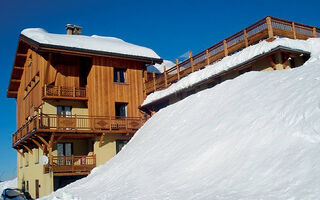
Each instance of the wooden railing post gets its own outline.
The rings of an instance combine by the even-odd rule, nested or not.
[[[228,48],[227,41],[225,40],[223,40],[224,48],[224,52],[225,56],[228,56]]]
[[[164,72],[163,70],[164,77],[165,85],[166,89],[168,86],[167,79],[167,75],[166,68],[165,65],[163,68]]]
[[[249,46],[248,43],[248,35],[246,29],[244,29],[243,32],[244,32],[244,36],[245,46],[248,47]]]
[[[156,77],[154,72],[152,73],[153,79],[153,86],[155,92],[156,90],[156,81],[155,77]]]
[[[209,56],[209,52],[207,48],[206,51],[206,64],[209,65],[210,63]]]
[[[75,114],[75,129],[76,131],[78,126],[77,125],[77,114]]]
[[[58,86],[58,96],[61,96],[61,86]]]
[[[192,55],[192,51],[189,51],[189,56],[191,67],[192,74],[194,71],[194,64]]]
[[[77,88],[73,87],[73,97],[76,97],[76,89]]]
[[[273,30],[272,26],[271,19],[270,17],[266,17],[266,21],[268,30],[268,36],[269,38],[273,38],[274,37]]]
[[[178,80],[180,80],[180,72],[179,61],[177,58],[176,60],[177,74]]]
[[[71,162],[72,168],[72,172],[74,172],[74,155],[71,155]],[[67,157],[66,156],[66,158],[67,158]],[[80,159],[80,161],[81,161],[81,160]]]
[[[143,77],[143,91],[144,99],[145,99],[147,95],[146,94],[146,80],[144,76]]]
[[[316,29],[314,26],[313,29],[312,33],[313,37],[317,38],[317,34]]]
[[[292,22],[292,26],[293,38],[296,39],[297,39],[296,34],[295,26],[294,22]]]

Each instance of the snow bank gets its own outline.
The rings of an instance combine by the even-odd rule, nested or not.
[[[77,35],[57,34],[47,33],[44,29],[38,28],[30,28],[22,30],[21,34],[41,44],[62,46],[72,48],[76,48],[88,50],[100,51],[110,53],[116,53],[120,54],[136,56],[152,58],[160,59],[160,57],[151,49],[144,47],[128,43],[120,39],[113,37],[104,37],[95,35],[91,36]]]
[[[266,53],[279,46],[289,47],[287,48],[302,50],[310,52],[310,41],[300,40],[296,40],[285,38],[279,38],[272,42],[263,41],[257,44],[250,46],[235,54],[228,56],[224,58],[220,61],[208,66],[202,70],[193,73],[183,78],[179,81],[171,85],[169,88],[149,94],[143,103],[142,106],[149,104],[170,95],[189,87],[211,77],[212,76],[220,73],[236,66],[237,65],[242,63],[256,56]]]
[[[0,182],[0,197],[4,189],[9,188],[17,188],[17,178],[14,179],[2,182]]]
[[[170,69],[174,66],[176,66],[174,65],[176,64],[171,61],[167,60],[163,60],[163,63],[161,64],[157,64],[157,63],[153,65],[150,65],[147,67],[147,71],[150,73],[163,73],[164,71],[164,65],[166,68],[166,70]]]
[[[320,39],[313,39],[305,42],[297,41],[297,47],[305,44],[304,50],[311,50],[311,58],[301,67],[289,70],[266,72],[249,72],[232,80],[226,81],[212,88],[199,92],[161,110],[152,117],[135,135],[119,154],[105,164],[94,169],[88,177],[73,183],[42,199],[79,199],[134,199],[138,200],[163,199],[231,199],[319,199],[320,193]]]

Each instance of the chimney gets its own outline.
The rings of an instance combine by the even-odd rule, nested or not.
[[[82,27],[76,25],[70,24],[68,24],[64,27],[66,27],[67,33],[69,35],[81,35]]]

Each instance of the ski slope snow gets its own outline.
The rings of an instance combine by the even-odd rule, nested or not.
[[[133,199],[137,200],[164,199],[219,199],[223,200],[238,199],[319,199],[320,191],[320,39],[309,39],[305,44],[311,54],[311,58],[301,67],[289,70],[266,72],[252,72],[246,73],[232,80],[226,81],[212,88],[199,92],[161,110],[148,120],[121,152],[105,164],[95,168],[89,176],[73,183],[42,199],[68,200],[73,199]]]

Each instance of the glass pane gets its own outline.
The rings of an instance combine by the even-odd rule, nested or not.
[[[118,76],[117,78],[118,70],[117,68],[114,68],[114,82],[118,82]]]
[[[125,81],[125,76],[124,78],[125,74],[125,70],[123,69],[121,69],[120,72],[120,82],[124,83]]]
[[[65,143],[65,156],[71,156],[72,154],[72,147],[71,143]]]
[[[65,106],[64,108],[66,117],[67,116],[71,116],[72,115],[71,111],[71,107],[70,106]]]
[[[124,104],[122,104],[120,108],[120,116],[125,117],[126,117],[126,105]]]
[[[62,106],[58,106],[57,109],[57,113],[58,115],[62,115],[63,110]]]
[[[60,156],[64,156],[64,151],[63,144],[62,143],[58,143],[57,146],[57,155]]]

